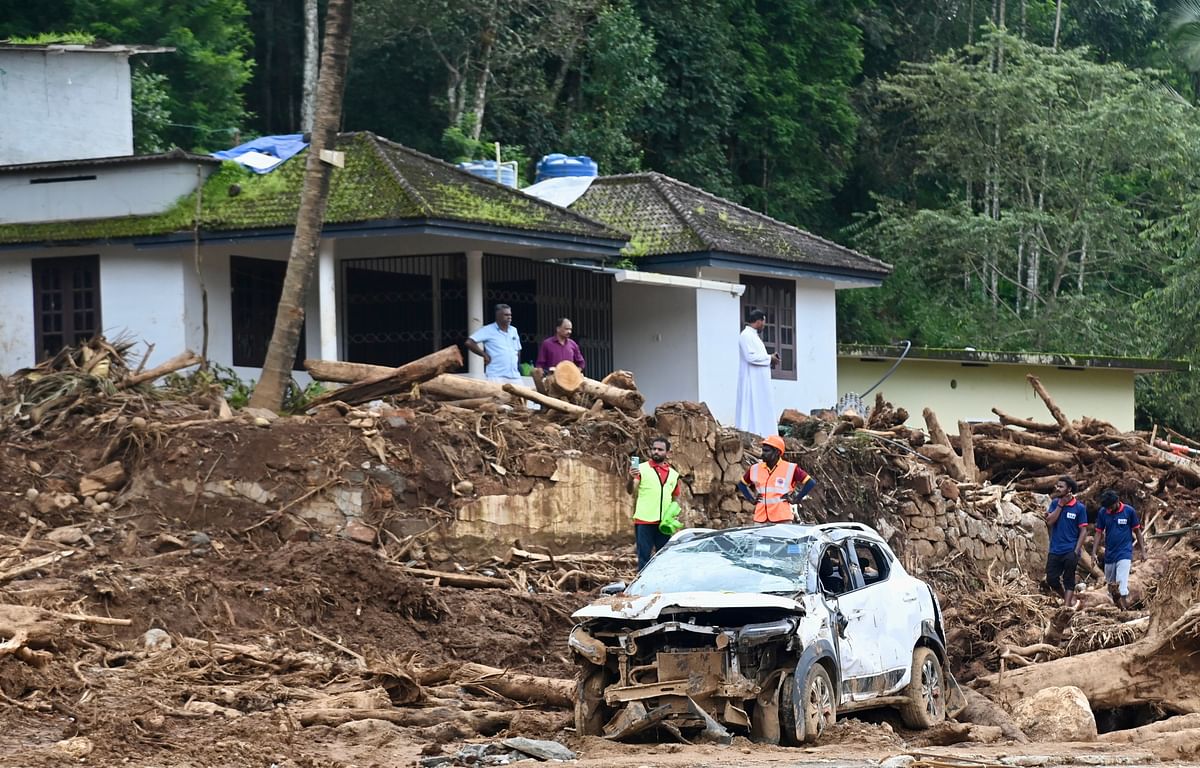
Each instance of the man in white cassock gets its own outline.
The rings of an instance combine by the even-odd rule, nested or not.
[[[778,427],[771,392],[771,367],[780,360],[777,354],[768,354],[759,334],[765,325],[766,313],[757,309],[750,312],[748,323],[740,334],[739,345],[740,358],[735,425],[738,429],[761,436],[776,435]]]

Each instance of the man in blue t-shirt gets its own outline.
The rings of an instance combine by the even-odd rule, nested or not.
[[[1123,610],[1128,610],[1129,584],[1135,538],[1140,560],[1145,560],[1145,554],[1140,521],[1134,508],[1121,502],[1116,491],[1109,488],[1099,498],[1100,507],[1095,524],[1096,534],[1092,548],[1093,559],[1097,558],[1099,546],[1102,540],[1105,546],[1104,561],[1105,579],[1114,602]]]
[[[522,345],[516,328],[512,324],[512,310],[508,304],[498,304],[495,308],[495,322],[482,327],[472,334],[465,342],[467,349],[483,358],[485,363],[485,375],[488,380],[503,383],[522,384],[518,362]]]
[[[1050,533],[1049,549],[1046,567],[1046,583],[1063,598],[1067,607],[1074,606],[1074,590],[1076,582],[1076,568],[1086,536],[1088,522],[1086,506],[1076,499],[1077,483],[1069,476],[1064,475],[1057,481],[1051,494],[1052,499],[1045,517]]]

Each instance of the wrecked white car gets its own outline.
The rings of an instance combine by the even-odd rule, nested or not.
[[[578,622],[568,642],[580,666],[575,716],[578,733],[620,739],[657,727],[681,739],[699,736],[726,741],[739,732],[762,742],[792,744],[816,741],[841,712],[885,706],[896,707],[907,726],[926,729],[946,718],[945,635],[938,602],[929,585],[907,574],[879,533],[857,522],[818,525],[776,524],[724,530],[690,529],[677,533],[630,585],[610,585],[605,596],[573,614]]]

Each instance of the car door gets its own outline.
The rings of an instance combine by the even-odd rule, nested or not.
[[[879,674],[881,661],[879,653],[874,609],[863,587],[861,576],[851,569],[847,549],[841,544],[829,543],[819,556],[818,576],[821,581],[823,597],[831,613],[831,624],[837,629],[835,638],[841,672],[841,701],[859,701],[871,697],[870,682]],[[838,571],[837,577],[832,576],[834,568]]]
[[[877,645],[882,679],[875,684],[880,694],[894,691],[906,684],[911,668],[913,649],[921,628],[921,603],[917,588],[920,584],[906,575],[896,564],[887,551],[876,542],[863,538],[854,538],[847,549],[853,560],[851,569],[863,576],[862,601],[874,616],[878,634]]]

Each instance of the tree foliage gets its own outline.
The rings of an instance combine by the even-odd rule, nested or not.
[[[654,169],[837,240],[850,242],[896,266],[882,289],[839,292],[839,340],[875,343],[900,338],[942,346],[993,346],[1012,350],[1179,356],[1200,361],[1197,305],[1200,211],[1196,193],[1200,75],[1200,0],[698,0],[685,4],[658,0],[359,0],[342,128],[369,130],[451,160],[494,156],[494,141],[531,176],[533,160],[550,151],[592,155],[604,174]],[[180,51],[135,62],[134,90],[137,148],[213,148],[231,143],[236,129],[290,133],[299,127],[303,26],[301,0],[44,0],[34,3],[0,0],[0,36],[80,31],[120,42],[175,45]],[[1200,430],[1200,387],[1188,376],[1158,376],[1139,381],[1139,416]]]

